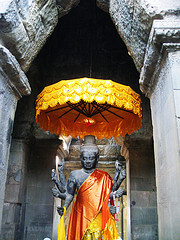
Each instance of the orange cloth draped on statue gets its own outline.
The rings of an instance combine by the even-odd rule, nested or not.
[[[109,174],[101,170],[96,169],[86,180],[81,186],[77,194],[76,200],[73,206],[70,218],[67,237],[68,240],[81,240],[87,229],[89,225],[96,216],[102,209],[102,230],[104,230],[109,217],[108,201],[111,190],[113,183],[112,179]]]

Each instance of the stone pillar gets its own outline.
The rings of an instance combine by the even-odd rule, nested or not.
[[[53,222],[53,196],[51,190],[54,185],[51,179],[51,169],[55,167],[56,163],[55,160],[57,152],[57,148],[59,144],[59,140],[55,139],[36,139],[30,149],[31,154],[28,160],[27,167],[27,177],[26,175],[27,182],[26,186],[25,209],[24,233],[22,233],[23,237],[21,238],[27,240],[31,239],[35,240],[42,240],[45,238],[52,238]]]
[[[126,162],[126,175],[127,193],[127,236],[128,240],[130,240],[132,239],[131,234],[131,211],[130,207],[131,203],[131,197],[130,180],[130,169],[129,152],[128,145],[125,141],[125,138],[121,136],[118,137],[114,139],[117,144],[121,146],[121,155],[125,158]]]
[[[154,141],[155,159],[157,194],[158,217],[159,239],[162,240],[178,240],[180,235],[180,186],[180,121],[180,22],[175,19],[170,19],[166,20],[157,20],[153,22],[152,28],[149,39],[143,67],[141,71],[140,82],[142,91],[150,98],[151,106],[153,130]]]
[[[0,121],[1,119],[0,127],[0,187],[0,227],[1,225],[2,215],[4,199],[6,178],[8,164],[10,144],[11,144],[11,133],[12,135],[14,116],[18,99],[22,96],[30,93],[30,87],[27,79],[24,73],[21,69],[18,63],[13,55],[4,47],[0,45]]]
[[[133,140],[129,138],[129,140],[119,137],[114,140],[121,146],[121,155],[125,157],[126,161],[127,197],[127,230],[128,240],[132,240],[136,239],[141,240],[158,240],[157,229],[157,212],[156,195],[155,180],[154,161],[152,143],[152,139],[146,138],[137,138]]]
[[[158,240],[158,231],[157,208],[157,204],[156,199],[157,199],[155,183],[155,175],[154,160],[152,144],[152,140],[147,139],[139,140],[138,139],[135,141],[131,141],[128,148],[129,152],[129,169],[130,187],[129,185],[130,191],[130,202],[131,224],[131,239],[134,240],[136,239],[141,240]]]
[[[124,156],[124,157],[126,161],[126,173],[127,189],[127,236],[128,240],[129,240],[133,239],[131,237],[131,208],[130,210],[131,199],[130,182],[130,166],[129,155],[129,151],[125,143],[125,141],[123,141],[122,137],[118,137],[122,140],[122,144],[118,144],[121,146],[121,155]]]
[[[1,233],[3,240],[11,240],[15,239],[22,240],[22,234],[24,230],[24,223],[25,195],[26,185],[27,169],[27,165],[28,157],[30,156],[29,151],[29,145],[26,141],[18,139],[12,139],[9,160],[8,167],[8,171],[6,183],[6,189],[5,193],[3,213]]]

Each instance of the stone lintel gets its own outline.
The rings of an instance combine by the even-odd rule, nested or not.
[[[14,92],[15,95],[19,98],[20,98],[24,95],[28,95],[31,93],[31,89],[27,78],[25,74],[21,69],[19,64],[16,59],[10,52],[9,50],[4,47],[5,46],[0,45],[0,68],[6,75],[8,79],[8,83],[11,88]]]
[[[154,20],[147,45],[146,51],[144,59],[144,63],[140,74],[140,80],[139,80],[141,91],[149,97],[150,97],[152,91],[156,83],[156,77],[159,70],[160,65],[164,51],[175,51],[179,49],[180,39],[180,22],[179,20],[170,18],[171,19],[161,20]]]

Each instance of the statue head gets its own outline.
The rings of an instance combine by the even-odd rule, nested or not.
[[[80,149],[81,153],[80,160],[81,158],[81,164],[83,168],[88,170],[96,168],[98,163],[99,157],[99,150],[95,142],[95,137],[91,135],[88,135],[84,137],[84,143],[81,147]]]

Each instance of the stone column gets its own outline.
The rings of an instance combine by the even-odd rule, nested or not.
[[[1,119],[0,127],[0,187],[0,227],[1,225],[2,215],[4,198],[5,192],[5,187],[7,171],[9,155],[10,146],[11,142],[11,136],[13,128],[14,117],[17,103],[18,99],[25,95],[30,94],[30,87],[27,79],[24,73],[21,69],[18,63],[13,55],[4,47],[0,45],[0,121]]]
[[[132,234],[131,236],[132,231],[131,220],[131,189],[130,184],[131,186],[130,171],[130,164],[128,144],[125,142],[125,138],[121,136],[114,138],[114,139],[117,144],[121,146],[121,155],[125,158],[126,162],[126,174],[127,192],[127,236],[128,240],[131,240],[132,238]]]
[[[29,156],[30,144],[24,140],[12,138],[9,158],[7,178],[6,183],[6,187],[4,201],[3,214],[1,232],[1,238],[4,240],[8,240],[15,239],[22,240],[24,228],[24,220],[25,210],[24,212],[26,206],[25,201],[26,184],[27,172],[27,164]]]
[[[168,19],[166,20],[157,20],[153,22],[152,28],[149,39],[143,67],[141,71],[140,82],[142,91],[150,98],[151,106],[153,128],[155,159],[157,194],[158,216],[159,240],[178,240],[180,235],[180,187],[180,22],[175,19]]]

